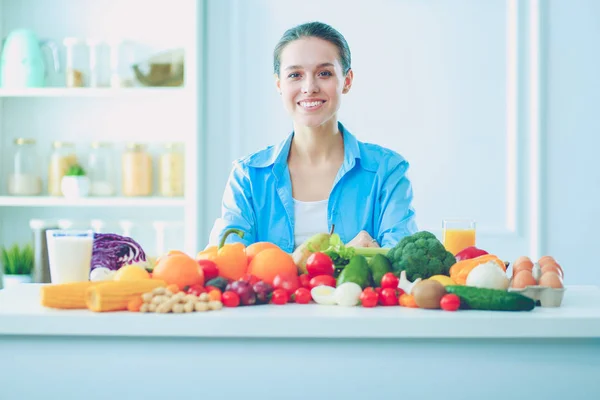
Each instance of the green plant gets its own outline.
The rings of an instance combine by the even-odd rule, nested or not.
[[[85,171],[81,165],[78,164],[74,164],[70,166],[66,173],[66,176],[85,176]]]
[[[0,261],[3,267],[5,275],[30,275],[33,269],[34,261],[33,249],[31,245],[27,244],[21,248],[18,244],[14,244],[9,248],[3,247],[0,251]]]

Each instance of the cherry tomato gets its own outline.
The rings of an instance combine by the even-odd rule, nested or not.
[[[207,292],[207,291],[203,286],[196,284],[189,286],[185,292],[192,295],[198,296],[203,293]]]
[[[309,289],[311,289],[310,283],[310,279],[308,275],[309,274],[303,274],[299,276],[300,286]]]
[[[239,306],[240,302],[240,298],[239,297],[235,292],[229,291],[225,291],[222,295],[222,302],[225,307],[235,307]]]
[[[311,254],[308,258],[306,262],[306,267],[308,274],[310,278],[321,275],[328,275],[333,276],[335,267],[333,262],[329,256],[321,252],[316,252]]]
[[[297,275],[292,274],[286,275],[279,274],[274,277],[273,283],[273,289],[282,289],[286,291],[290,296],[300,287],[300,283]]]
[[[205,288],[206,292],[209,292],[213,290],[219,290],[220,292],[220,289],[214,286],[206,286]]]
[[[293,297],[296,303],[301,304],[307,304],[310,302],[311,298],[311,294],[309,290],[307,288],[301,287],[296,290]]]
[[[287,291],[283,289],[279,288],[281,289],[276,289],[273,291],[271,300],[273,304],[281,305],[286,304],[289,300],[289,295]]]
[[[204,259],[202,259],[197,261],[204,274],[204,278],[205,282],[217,277],[219,273],[216,263],[210,260]]]
[[[327,275],[320,275],[313,277],[310,281],[310,287],[311,289],[317,286],[323,285],[326,286],[336,287],[336,280],[333,276]]]
[[[367,307],[369,308],[374,307],[378,304],[379,296],[377,292],[371,288],[367,288],[361,293],[360,298],[360,300],[363,307]]]
[[[380,305],[384,305],[382,295],[381,297],[381,293],[383,289],[381,287],[377,287],[374,289],[377,294],[378,294],[378,304]]]
[[[384,288],[386,289],[382,289],[381,294],[382,305],[387,306],[398,305],[398,297],[396,296],[396,292],[394,289],[388,288]]]
[[[393,273],[389,272],[389,273],[384,274],[381,280],[381,288],[384,289],[389,288],[393,289],[397,289],[399,281],[398,277],[393,274]]]
[[[455,294],[446,294],[441,298],[440,303],[441,308],[446,311],[457,311],[460,306],[460,298]]]
[[[252,286],[260,281],[261,280],[257,277],[251,274],[245,274],[240,280],[250,283]]]

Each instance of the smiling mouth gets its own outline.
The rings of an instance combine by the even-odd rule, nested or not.
[[[327,101],[321,100],[317,100],[319,101],[302,101],[297,103],[299,106],[306,110],[314,110],[319,108]]]

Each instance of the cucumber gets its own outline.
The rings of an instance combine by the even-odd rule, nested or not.
[[[527,297],[517,293],[500,290],[454,285],[446,286],[446,292],[455,294],[460,298],[461,302],[460,308],[469,309],[499,311],[532,311],[535,307],[535,301]]]

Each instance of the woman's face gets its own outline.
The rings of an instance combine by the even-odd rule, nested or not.
[[[280,71],[276,81],[277,87],[281,94],[284,105],[296,124],[308,127],[319,127],[335,116],[340,106],[340,94],[347,93],[351,86],[353,74],[351,70],[344,76],[337,47],[332,43],[318,38],[310,37],[293,41],[286,46],[280,55]]]

